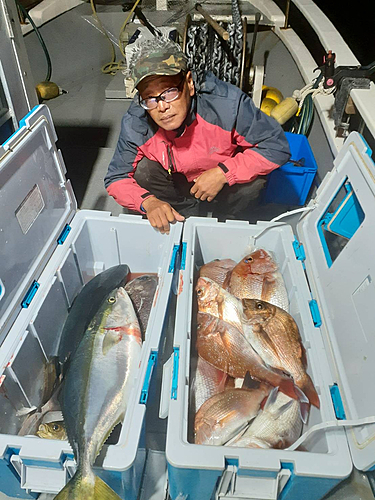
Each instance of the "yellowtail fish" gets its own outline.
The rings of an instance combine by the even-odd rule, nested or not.
[[[61,406],[68,438],[73,450],[77,466],[76,473],[56,497],[57,500],[119,500],[119,496],[103,481],[95,475],[92,468],[95,460],[108,436],[116,425],[123,420],[138,368],[142,344],[140,328],[131,300],[122,286],[113,290],[104,301],[90,323],[78,346],[72,355],[61,393]]]
[[[67,440],[67,436],[65,426],[62,421],[57,421],[41,424],[40,423],[37,433],[38,437],[46,439]]]

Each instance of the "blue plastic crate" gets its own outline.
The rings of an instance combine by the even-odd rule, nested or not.
[[[291,160],[302,163],[302,165],[295,165],[290,161],[275,170],[268,175],[268,180],[263,202],[266,203],[276,203],[288,205],[304,205],[308,194],[317,171],[317,164],[306,136],[287,132],[286,135],[291,151]]]

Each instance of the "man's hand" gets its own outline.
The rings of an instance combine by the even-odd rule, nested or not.
[[[208,202],[212,201],[219,192],[227,182],[227,180],[223,171],[220,167],[216,167],[202,173],[198,178],[194,180],[195,183],[191,189],[190,192],[194,197],[203,201],[207,200]]]
[[[160,200],[153,195],[145,200],[142,204],[143,207],[146,212],[147,217],[151,225],[158,230],[163,234],[169,234],[169,224],[177,221],[182,222],[186,219],[172,208],[170,204],[166,202]]]

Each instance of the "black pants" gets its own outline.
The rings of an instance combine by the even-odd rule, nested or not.
[[[246,220],[246,211],[252,207],[258,204],[260,194],[266,183],[266,176],[260,176],[250,183],[242,184],[236,184],[232,186],[225,184],[221,191],[217,194],[214,200],[210,202],[198,200],[190,194],[190,190],[194,183],[188,182],[185,176],[180,173],[175,173],[169,174],[159,163],[144,157],[138,164],[135,173],[134,177],[138,184],[161,200],[167,202],[178,212],[185,217],[192,216],[207,215],[207,212],[213,212],[213,216],[221,219],[241,217]]]

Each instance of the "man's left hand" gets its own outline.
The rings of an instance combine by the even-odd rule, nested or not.
[[[203,201],[207,200],[208,202],[212,201],[219,192],[227,182],[227,180],[223,171],[220,167],[216,167],[202,173],[198,178],[194,180],[195,183],[191,189],[190,192],[194,197]]]

